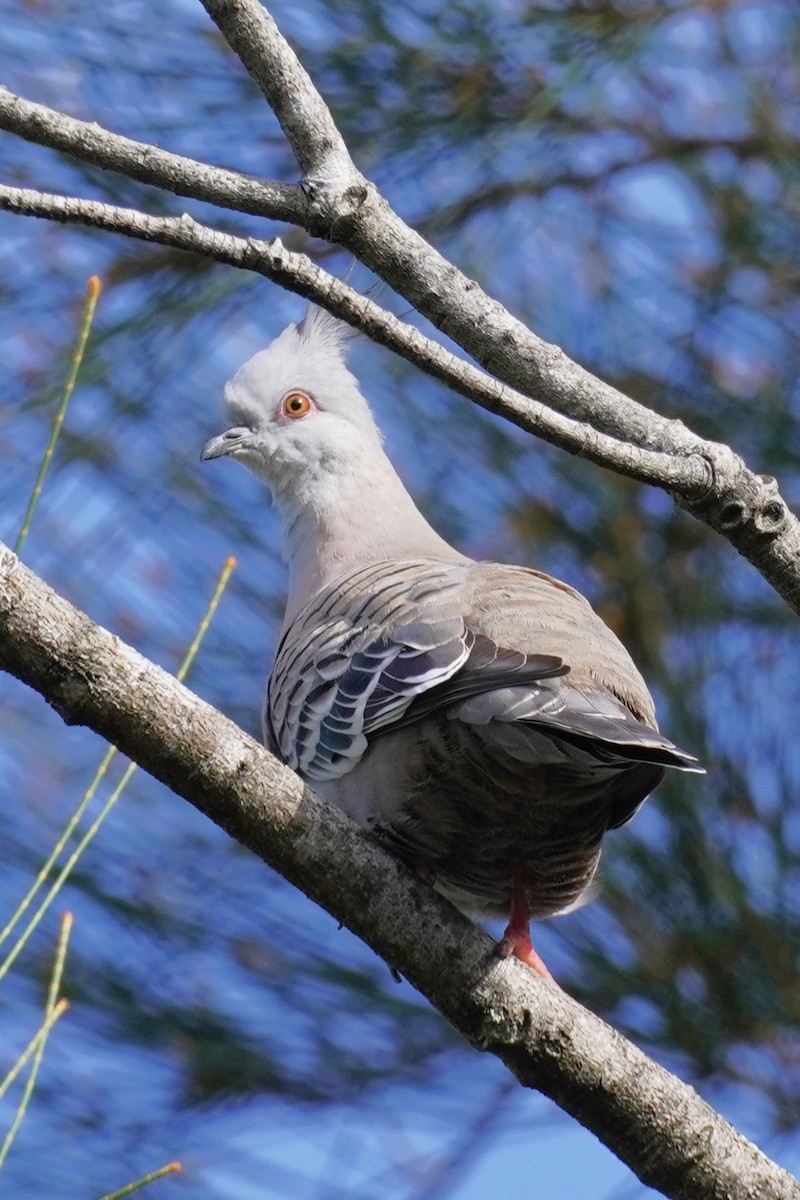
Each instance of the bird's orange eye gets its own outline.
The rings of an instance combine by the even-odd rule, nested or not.
[[[312,410],[313,403],[310,397],[306,394],[300,391],[291,391],[283,399],[281,408],[283,415],[289,418],[299,418],[304,416]]]

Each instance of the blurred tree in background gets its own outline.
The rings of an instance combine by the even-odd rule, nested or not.
[[[308,0],[271,9],[331,106],[357,162],[410,222],[546,339],[639,400],[742,452],[754,469],[777,475],[789,502],[800,502],[800,16],[793,0],[583,3]],[[67,899],[77,918],[65,988],[75,1007],[50,1044],[37,1101],[5,1170],[9,1196],[90,1197],[175,1156],[186,1163],[183,1178],[154,1185],[164,1197],[445,1197],[568,1195],[574,1200],[638,1199],[646,1189],[546,1102],[515,1087],[499,1065],[478,1058],[364,947],[183,803],[140,774],[72,882]],[[707,764],[707,780],[671,779],[608,847],[596,903],[542,928],[536,942],[566,988],[686,1077],[779,1161],[796,1171],[800,1075],[800,769],[797,620],[732,548],[674,509],[667,497],[552,450],[451,395],[385,352],[361,343],[354,361],[402,472],[440,529],[470,554],[534,564],[583,589],[628,645],[656,692],[663,727]],[[25,558],[71,600],[162,664],[174,669],[227,553],[241,562],[190,681],[198,692],[254,734],[283,594],[276,522],[257,483],[241,470],[199,468],[199,447],[219,427],[218,394],[231,371],[301,311],[297,301],[258,279],[171,251],[0,214],[4,332],[0,536],[13,543],[43,448],[87,276],[97,271],[106,284],[88,357]],[[125,134],[244,171],[292,180],[296,171],[275,121],[199,6],[180,0],[155,9],[139,0],[8,0],[0,40],[9,88]],[[0,676],[4,720],[0,748],[0,904],[12,909],[86,784],[103,749],[90,732],[66,729],[40,699]],[[169,203],[148,188],[5,136],[0,141],[4,180],[148,208]],[[29,1037],[53,937],[40,936],[3,993],[3,1056]],[[284,238],[343,274],[348,259],[292,229]],[[267,224],[228,213],[216,220],[235,232],[270,233]],[[204,217],[204,205],[175,198],[167,211]]]

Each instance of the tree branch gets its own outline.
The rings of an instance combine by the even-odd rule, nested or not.
[[[65,114],[22,98],[0,85],[0,127],[27,140],[71,155],[76,158],[165,190],[243,213],[301,225],[306,202],[299,186],[254,177],[203,163],[111,132],[94,123],[80,121]]]
[[[680,422],[665,418],[621,393],[572,361],[559,349],[536,336],[401,220],[373,185],[357,171],[321,95],[259,0],[200,0],[277,114],[304,175],[303,185],[308,201],[305,228],[347,248],[499,379],[550,408],[620,442],[674,455],[706,454],[714,481],[704,493],[673,490],[681,506],[727,538],[763,575],[796,613],[800,613],[800,523],[784,502],[773,479],[752,473],[728,447],[706,444]]]
[[[573,420],[487,376],[324,271],[303,254],[287,250],[279,239],[241,238],[201,224],[186,214],[179,217],[158,217],[111,204],[0,184],[0,209],[100,229],[188,251],[261,275],[320,305],[479,405],[562,449],[621,474],[667,490],[680,505],[728,539],[766,578],[794,611],[800,613],[800,526],[769,475],[755,475],[728,446],[702,440],[678,421],[663,421],[662,450],[651,450],[604,432],[587,422]]]
[[[287,250],[279,239],[263,240],[238,237],[198,223],[186,214],[179,217],[159,217],[115,205],[0,185],[0,209],[93,227],[197,253],[218,262],[256,272],[320,305],[476,403],[565,450],[640,481],[650,483],[690,499],[707,494],[713,475],[706,456],[714,450],[697,439],[694,455],[661,453],[626,444],[552,411],[541,404],[514,391],[448,351],[327,272],[303,254]]]
[[[279,121],[306,181],[346,190],[351,183],[359,190],[366,181],[356,168],[328,107],[294,52],[282,36],[270,13],[260,3],[247,0],[200,0],[203,5],[262,92]]]
[[[800,613],[800,524],[780,495],[774,479],[753,473],[729,447],[701,439],[677,421],[662,421],[660,450],[652,450],[597,429],[593,424],[574,420],[482,373],[336,279],[303,255],[286,249],[278,239],[264,240],[237,237],[195,222],[187,213],[179,217],[158,217],[100,202],[0,185],[0,209],[98,228],[190,251],[223,263],[258,273],[322,306],[469,399],[572,454],[645,483],[665,488],[681,506],[724,536],[750,560],[796,613]]]
[[[39,690],[68,722],[88,724],[231,833],[345,923],[408,977],[473,1044],[498,1054],[522,1083],[547,1094],[594,1132],[648,1184],[679,1200],[718,1200],[741,1195],[766,1200],[800,1200],[800,1186],[683,1085],[594,1016],[516,963],[498,961],[487,938],[227,720],[56,595],[0,545],[0,666]],[[510,387],[487,377],[275,241],[238,238],[182,217],[158,217],[95,202],[11,188],[0,188],[0,208],[91,226],[188,250],[262,274],[322,305],[477,402],[577,455],[669,490],[684,506],[731,540],[800,613],[800,528],[769,479],[755,475],[726,447],[704,442],[681,424],[659,416],[596,378],[526,329],[399,218],[353,163],[332,116],[293,52],[257,0],[202,0],[266,96],[288,137],[304,177],[298,188],[202,164],[109,132],[0,91],[0,125],[23,136],[150,184],[241,212],[291,221],[350,250]]]
[[[499,959],[492,941],[337,810],[325,802],[230,721],[60,597],[0,543],[0,667],[40,692],[67,722],[88,725],[231,834],[340,920],[410,980],[474,1046],[495,1053],[524,1085],[543,1092],[595,1133],[647,1184],[678,1200],[728,1200],[735,1196],[772,1200],[800,1200],[800,1185],[735,1130],[694,1092],[579,1004],[516,961]]]
[[[356,168],[324,100],[260,0],[200,0],[266,98],[281,123],[301,171],[309,205],[306,229],[348,249],[491,372],[523,393],[543,400],[548,406],[631,443],[660,450],[666,437],[680,449],[680,434],[672,421],[644,407],[574,363],[557,347],[541,340],[452,264],[399,217],[373,185]],[[688,452],[693,435],[685,430]],[[325,136],[317,134],[321,122]]]

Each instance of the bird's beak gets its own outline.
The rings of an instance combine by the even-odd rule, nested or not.
[[[233,454],[244,446],[252,436],[252,430],[245,427],[234,427],[208,441],[201,452],[200,458],[202,462]]]

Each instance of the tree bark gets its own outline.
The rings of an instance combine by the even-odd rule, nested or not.
[[[88,725],[264,860],[351,929],[426,996],[474,1047],[497,1054],[522,1084],[544,1093],[591,1130],[647,1184],[678,1200],[800,1200],[800,1185],[725,1121],[689,1087],[647,1057],[612,1028],[516,960],[499,958],[492,940],[387,853],[372,838],[317,795],[224,716],[55,593],[0,542],[0,667],[41,693],[67,723]]]

